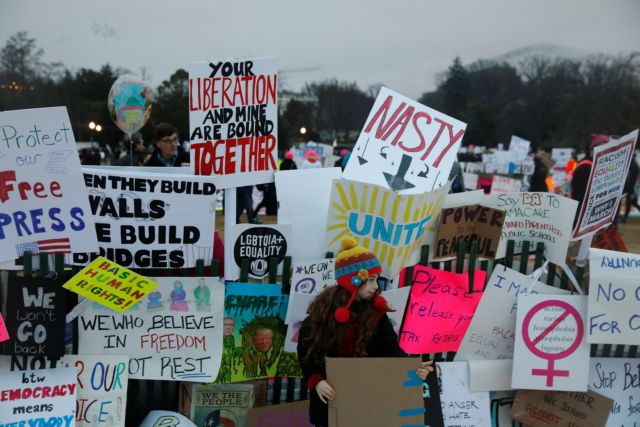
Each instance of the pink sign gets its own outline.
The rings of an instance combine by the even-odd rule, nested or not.
[[[0,343],[9,339],[9,334],[8,334],[4,320],[2,316],[2,314],[0,314]]]
[[[459,274],[443,271],[417,265],[414,270],[414,279],[410,298],[400,336],[400,347],[409,354],[419,354],[457,351],[483,294],[482,291],[486,276],[486,272],[479,270],[474,271],[474,293],[469,293],[469,277],[467,273]]]

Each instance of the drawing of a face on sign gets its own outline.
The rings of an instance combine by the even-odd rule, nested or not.
[[[280,231],[272,227],[250,227],[239,233],[234,245],[234,257],[236,264],[240,267],[242,259],[246,258],[249,259],[249,274],[254,277],[259,278],[265,277],[268,271],[269,261],[270,257],[276,257],[279,265],[283,261],[287,251],[287,241],[285,235]]]

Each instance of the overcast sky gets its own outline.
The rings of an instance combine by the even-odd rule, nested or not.
[[[25,29],[45,51],[45,61],[61,61],[69,68],[98,68],[105,62],[137,72],[145,65],[155,86],[179,68],[186,68],[190,62],[220,58],[255,56],[278,56],[281,82],[288,89],[297,90],[306,82],[328,78],[356,81],[363,89],[372,84],[380,83],[413,98],[435,87],[437,74],[447,68],[457,54],[466,64],[480,58],[490,58],[530,45],[551,44],[575,53],[623,53],[640,49],[640,1],[636,0],[353,0],[255,0],[182,0],[0,0],[0,41],[3,46],[8,36]]]

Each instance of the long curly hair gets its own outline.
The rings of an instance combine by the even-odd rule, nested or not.
[[[346,305],[351,296],[350,292],[339,286],[331,286],[326,289],[315,298],[310,305],[308,311],[310,322],[309,334],[302,339],[308,350],[304,358],[309,360],[322,361],[332,348],[336,347],[341,341],[348,328],[355,327],[354,356],[359,357],[367,356],[366,347],[376,330],[377,317],[375,313],[375,309],[371,301],[363,301],[355,300],[350,307],[351,319],[347,324],[340,324],[335,320],[335,310]],[[379,287],[376,295],[380,293]]]

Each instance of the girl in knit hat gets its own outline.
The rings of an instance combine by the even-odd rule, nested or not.
[[[335,390],[326,380],[324,357],[396,357],[407,356],[398,345],[398,338],[386,313],[392,311],[382,296],[377,281],[382,271],[380,263],[375,255],[363,247],[357,245],[357,241],[352,237],[345,237],[342,242],[340,252],[336,255],[335,273],[338,286],[330,286],[317,296],[309,306],[308,314],[299,331],[298,356],[310,393],[310,422],[317,426],[328,426],[328,411],[327,401],[335,399]],[[415,372],[423,381],[433,369],[430,361],[421,363]]]

